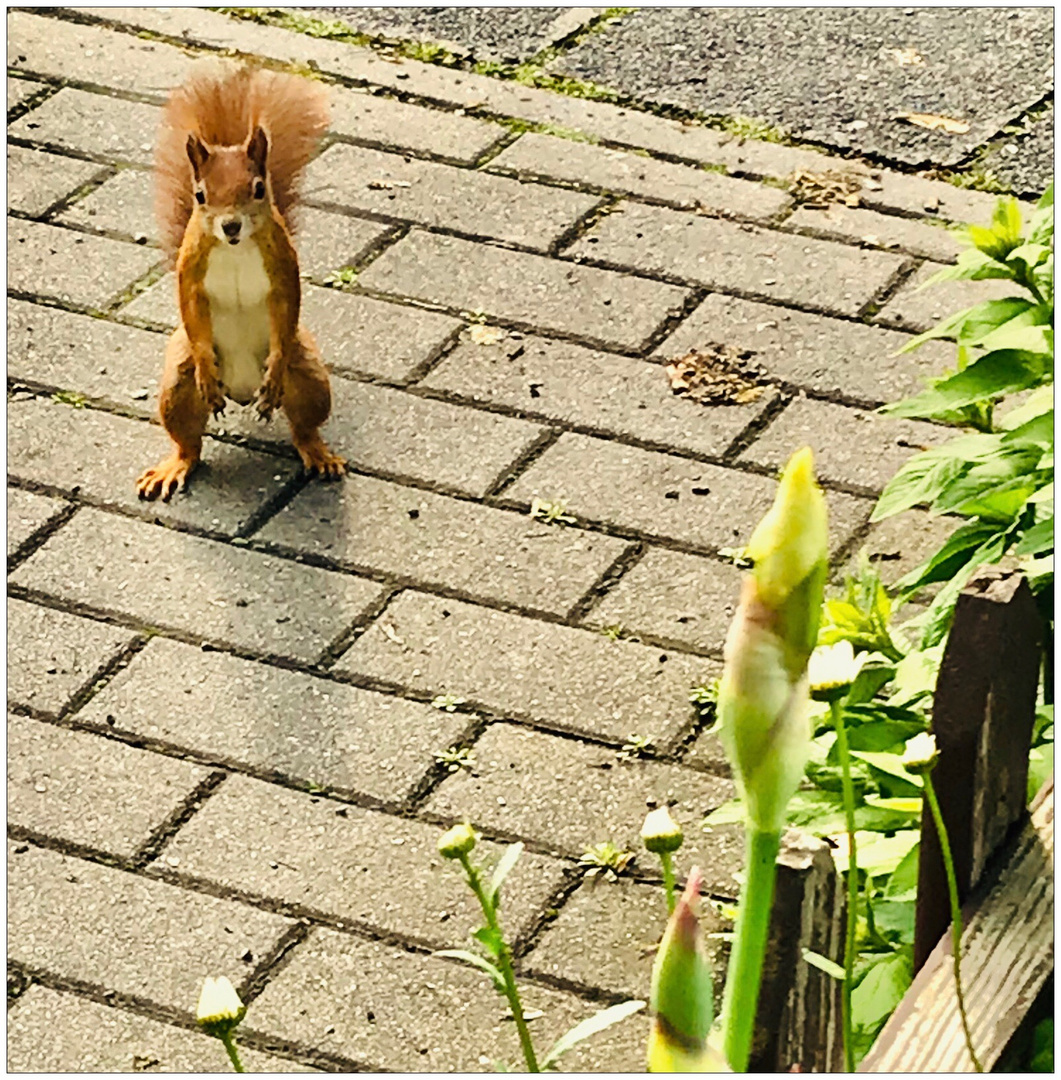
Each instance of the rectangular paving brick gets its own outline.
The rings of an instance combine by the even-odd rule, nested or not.
[[[154,187],[151,173],[137,168],[125,168],[83,198],[67,207],[55,220],[64,224],[70,224],[93,230],[115,233],[141,243],[157,243],[157,231],[154,212]]]
[[[895,323],[906,329],[917,332],[928,330],[942,320],[960,311],[987,300],[1019,295],[1026,298],[1027,294],[1013,283],[998,279],[945,281],[922,288],[929,279],[945,267],[935,263],[927,263],[908,279],[875,317],[883,322]]]
[[[15,291],[49,297],[83,306],[101,308],[107,306],[127,287],[160,262],[160,252],[51,225],[11,218],[8,223],[8,289]]]
[[[13,598],[8,598],[8,620],[7,689],[9,702],[28,706],[53,714],[59,713],[76,693],[85,687],[103,665],[131,641],[133,634],[127,630]]]
[[[303,206],[293,215],[294,227],[294,242],[298,252],[301,275],[322,277],[358,261],[362,255],[390,231],[388,226],[366,220]]]
[[[157,637],[77,713],[79,721],[183,748],[211,761],[393,803],[405,799],[434,767],[436,755],[458,741],[467,725],[467,715],[294,672]],[[180,672],[180,679],[160,678],[161,672]]]
[[[732,782],[674,765],[649,761],[621,762],[614,750],[504,724],[493,724],[477,742],[475,766],[448,777],[429,799],[426,809],[442,814],[467,817],[474,825],[535,839],[575,858],[594,845],[608,840],[636,855],[636,867],[654,875],[660,874],[658,860],[643,849],[639,836],[646,813],[654,806],[667,804],[686,836],[681,853],[683,866],[699,865],[703,872],[707,890],[732,896],[735,885],[731,874],[739,868],[743,851],[739,833],[732,826],[707,833],[701,829],[702,817],[734,795]]]
[[[9,376],[106,400],[151,416],[155,416],[155,391],[162,372],[165,337],[98,318],[9,298],[7,307],[8,319],[7,359]]]
[[[599,347],[633,351],[642,349],[667,316],[680,310],[688,294],[686,290],[614,272],[572,265],[530,254],[505,250],[464,240],[414,231],[372,264],[358,279],[366,288],[419,299],[454,308],[480,310],[489,315],[547,331],[576,335]]]
[[[7,467],[13,477],[141,513],[153,520],[180,522],[213,532],[234,535],[290,482],[300,468],[299,464],[208,439],[204,445],[203,460],[189,479],[185,496],[146,504],[137,497],[136,480],[140,473],[170,453],[170,442],[161,427],[101,411],[39,397],[18,399],[8,403],[8,419],[12,445]]]
[[[305,188],[312,201],[352,207],[394,219],[456,230],[468,234],[499,239],[544,250],[601,200],[597,196],[538,185],[524,184],[510,178],[339,143],[328,148],[307,170]]]
[[[998,199],[997,195],[956,186],[949,183],[891,171],[883,171],[874,174],[875,183],[863,185],[860,195],[861,202],[868,207],[894,210],[964,223],[988,224]]]
[[[587,986],[631,999],[644,995],[651,982],[655,945],[660,941],[667,924],[666,895],[661,887],[620,879],[610,883],[587,881],[576,890],[522,961],[522,969],[529,974],[576,981]],[[717,915],[707,902],[700,904],[700,926],[705,935],[733,929]],[[724,970],[722,943],[709,937],[705,943],[715,972],[716,994],[720,999]]]
[[[314,662],[327,645],[379,599],[381,587],[362,579],[309,566],[86,508],[15,571],[11,581],[105,610],[117,611],[154,626],[171,627],[197,636]]]
[[[471,164],[508,132],[499,124],[422,106],[409,104],[363,92],[334,88],[331,95],[331,130],[339,134],[401,150],[411,150]]]
[[[109,1007],[79,996],[34,984],[20,997],[7,1016],[8,1068],[14,1072],[56,1073],[71,1071],[94,1073],[123,1073],[141,1071],[176,1073],[232,1072],[223,1044],[201,1032],[166,1024],[121,1008]],[[317,1071],[296,1062],[240,1046],[239,1053],[246,1071],[280,1073]]]
[[[777,487],[774,479],[581,435],[566,433],[504,493],[505,499],[529,504],[535,496],[550,502],[564,502],[567,512],[592,521],[709,548],[732,547],[746,543],[754,526],[772,504]],[[848,496],[828,492],[833,546],[839,546],[868,516],[871,506]]]
[[[724,749],[717,735],[709,727],[700,733],[684,755],[683,761],[688,766],[704,770],[718,776],[731,776],[731,769]]]
[[[154,106],[72,88],[64,87],[32,111],[13,123],[8,130],[9,136],[30,140],[35,143],[95,156],[111,161],[150,165],[162,110]]]
[[[21,105],[45,89],[49,85],[35,80],[7,77],[7,109],[9,113],[16,107]]]
[[[910,339],[907,335],[854,322],[803,313],[792,309],[713,293],[707,297],[655,351],[660,358],[677,356],[715,341],[753,354],[752,361],[780,380],[826,393],[841,395],[878,405],[920,392],[927,378],[936,376],[953,362],[951,346],[930,342],[910,353],[895,355]]]
[[[758,416],[773,396],[768,392],[751,405],[703,405],[675,395],[661,365],[529,335],[514,334],[493,345],[478,345],[467,337],[424,379],[424,385],[475,400],[499,404],[530,415],[711,455],[721,455],[736,437]]]
[[[8,487],[7,492],[7,550],[9,559],[13,554],[30,536],[64,510],[68,504],[63,501],[29,491]]]
[[[10,13],[8,20],[8,64],[10,68],[59,79],[74,77],[85,82],[160,96],[185,78],[192,65],[192,58],[174,46],[106,29],[18,11]],[[97,7],[91,11],[97,18],[100,13]]]
[[[871,246],[899,249],[912,254],[945,262],[953,262],[959,253],[967,247],[953,231],[928,219],[916,219],[876,213],[868,210],[852,208],[837,204],[824,208],[799,207],[785,222],[786,226],[811,229],[828,237],[864,243]]]
[[[705,650],[721,650],[739,598],[742,573],[735,566],[704,557],[653,547],[634,565],[591,611],[585,622],[595,626],[621,626],[625,631],[686,643]]]
[[[701,680],[706,661],[625,641],[612,641],[595,632],[546,623],[453,600],[406,592],[391,602],[376,623],[343,655],[335,669],[398,682],[425,693],[457,695],[510,715],[535,719],[548,725],[624,741],[633,733],[651,736],[658,745],[666,744],[691,717],[689,689]]]
[[[736,291],[820,308],[827,311],[854,315],[888,284],[905,260],[900,256],[839,244],[651,206],[629,204],[606,216],[568,250],[568,254],[626,267],[650,274],[668,274],[712,288]]]
[[[914,453],[945,441],[954,435],[953,430],[918,421],[895,419],[833,403],[796,398],[741,456],[740,460],[764,466],[781,468],[794,449],[807,444],[815,451],[815,472],[819,478],[878,493]]]
[[[8,211],[15,210],[34,216],[39,216],[60,199],[70,194],[101,171],[101,166],[77,159],[11,145],[8,149]]]
[[[436,846],[445,828],[344,804],[237,775],[228,778],[190,822],[167,844],[160,858],[187,874],[250,894],[292,903],[347,921],[440,947],[465,946],[469,934],[481,924],[482,912],[459,867],[440,857]],[[525,853],[505,883],[506,928],[514,937],[524,932],[563,881],[565,864],[544,856]],[[477,847],[476,856],[496,864],[503,849],[497,844],[483,843]]]
[[[50,836],[130,859],[151,836],[209,774],[210,770],[89,733],[71,731],[28,718],[9,716],[7,729],[8,795],[8,823]]]
[[[15,841],[8,846],[8,943],[10,959],[61,978],[78,980],[193,1015],[205,973],[227,976],[237,987],[293,924],[290,920],[243,905]]]
[[[626,193],[688,209],[704,208],[739,216],[763,219],[772,217],[789,204],[791,197],[778,189],[687,166],[665,162],[632,153],[609,149],[543,134],[529,133],[522,136],[490,162],[489,168],[575,184],[585,184],[612,192]]]
[[[288,549],[327,557],[350,569],[369,569],[401,579],[460,591],[476,597],[564,615],[628,546],[622,541],[598,534],[552,526],[527,516],[406,487],[370,477],[351,475],[340,485],[315,485],[306,489],[266,524],[256,538]]]
[[[933,515],[919,509],[912,509],[873,524],[863,544],[885,583],[891,585],[935,553],[963,522],[961,518]],[[935,585],[916,594],[920,600],[930,596],[937,590]]]
[[[367,1071],[491,1071],[497,1062],[516,1072],[524,1068],[514,1024],[505,1020],[506,1005],[483,974],[457,962],[402,950],[397,946],[321,929],[315,930],[249,1008],[243,1028],[307,1045],[352,1060]],[[589,1039],[562,1059],[561,1070],[636,1071],[642,1069],[647,1022],[635,1017]],[[570,1027],[602,1007],[569,994],[524,982],[520,985],[524,1009],[542,1013],[529,1024],[535,1043],[543,1052]]]

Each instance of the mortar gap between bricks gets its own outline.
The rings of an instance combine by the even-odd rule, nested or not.
[[[550,257],[557,257],[562,250],[580,239],[605,217],[615,211],[622,204],[622,197],[612,194],[594,192],[600,200],[582,214],[548,246],[547,252]]]
[[[300,493],[308,487],[313,477],[304,467],[288,479],[274,495],[269,498],[256,510],[252,512],[245,523],[236,532],[234,539],[247,539],[294,501]],[[338,482],[342,482],[341,476]]]
[[[437,346],[433,347],[424,359],[418,363],[402,378],[394,383],[396,388],[406,389],[419,383],[436,369],[457,347],[460,343],[462,335],[467,328],[467,323],[456,327]]]
[[[471,164],[471,168],[477,171],[484,170],[486,166],[500,155],[506,149],[521,138],[523,132],[509,128],[501,133],[496,140],[478,155]]]
[[[757,416],[735,437],[720,457],[721,463],[734,464],[737,458],[754,443],[794,399],[795,395],[787,395],[783,392],[779,391]]]
[[[131,663],[134,658],[145,648],[149,640],[146,635],[138,634],[131,641],[103,663],[91,677],[73,694],[69,697],[65,705],[58,711],[57,716],[62,721],[78,711]]]
[[[74,516],[80,507],[78,503],[69,502],[51,518],[32,532],[7,559],[7,571],[9,575],[38,550]],[[14,485],[9,483],[9,487],[19,488],[21,485]]]
[[[509,465],[505,466],[497,477],[487,486],[484,496],[484,501],[488,502],[500,495],[517,480],[519,476],[523,473],[540,458],[557,442],[563,432],[561,428],[551,427],[542,431]]]
[[[298,948],[312,933],[313,927],[309,922],[298,921],[281,936],[271,950],[256,964],[254,968],[243,981],[237,992],[244,1005],[249,1006],[264,990],[269,981],[287,965]]]
[[[61,89],[60,84],[41,79],[20,79],[13,74],[13,69],[8,68],[8,81],[36,81],[46,83],[42,87],[9,109],[7,113],[7,121],[9,126],[30,112],[37,108]]]
[[[904,284],[914,276],[926,262],[924,258],[910,257],[895,271],[877,293],[859,309],[859,318],[866,320],[877,314],[896,294]]]
[[[661,365],[665,359],[661,357],[653,357],[654,350],[673,334],[684,321],[691,316],[709,294],[709,291],[701,286],[692,289],[678,309],[667,315],[651,334],[639,353],[639,358]]]
[[[590,612],[646,554],[648,547],[645,543],[633,543],[622,550],[611,563],[601,572],[597,578],[583,594],[569,609],[565,617],[567,621],[573,624],[583,624]]]
[[[9,145],[97,165],[102,167],[133,168],[137,163],[113,156],[46,142],[9,134],[7,141]]]
[[[315,666],[326,669],[335,664],[338,660],[366,630],[381,617],[393,599],[406,590],[401,586],[395,586],[384,591],[377,601],[368,608],[348,627],[343,631],[322,651]]]
[[[518,967],[519,962],[537,943],[542,934],[553,922],[571,896],[578,888],[584,879],[584,871],[577,866],[565,868],[561,882],[547,897],[530,923],[512,942],[513,959]]]
[[[460,766],[454,767],[441,761],[436,760],[402,803],[404,809],[411,817],[415,817],[420,809],[446,778],[460,771]],[[463,749],[474,751],[475,744],[495,720],[480,712],[469,712],[470,721],[461,734],[450,741],[449,746],[443,749]],[[467,706],[461,705],[460,711],[464,712]]]
[[[51,220],[81,200],[86,198],[116,176],[122,171],[116,166],[110,165],[101,167],[93,176],[73,190],[58,198],[45,209],[36,219],[51,224],[61,224]]]
[[[218,770],[211,773],[196,785],[193,789],[156,829],[134,854],[131,860],[131,868],[138,870],[159,857],[168,842],[190,820],[230,774],[226,771]]]
[[[332,132],[330,145],[343,145],[376,150],[396,158],[413,159],[430,163],[435,163],[470,171],[474,171],[474,165],[470,165],[466,159],[451,156],[424,148],[408,147],[389,142],[384,139]]]

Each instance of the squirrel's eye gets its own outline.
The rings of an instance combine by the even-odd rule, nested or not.
[[[253,192],[253,197],[258,200],[264,199],[266,192],[264,181],[260,179],[256,179],[254,183]]]
[[[200,189],[195,192],[195,198],[198,204],[203,205],[205,202],[205,193]]]

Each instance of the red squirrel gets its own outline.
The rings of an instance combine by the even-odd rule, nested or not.
[[[159,399],[160,418],[175,447],[172,454],[140,476],[136,484],[141,499],[168,499],[180,489],[199,460],[208,418],[223,412],[227,398],[246,405],[254,401],[260,418],[267,419],[280,407],[289,421],[292,439],[306,469],[330,480],[342,475],[345,463],[323,441],[318,430],[331,413],[330,381],[312,334],[300,323],[301,286],[298,261],[291,237],[291,212],[297,200],[297,181],[328,125],[327,91],[319,82],[266,70],[205,65],[171,95],[164,111],[156,154],[156,211],[166,252],[176,265],[180,325],[167,342]]]

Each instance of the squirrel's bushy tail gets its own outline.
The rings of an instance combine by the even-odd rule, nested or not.
[[[156,153],[156,208],[162,242],[171,257],[178,251],[193,209],[193,175],[186,148],[188,136],[194,132],[206,145],[238,145],[246,142],[256,126],[264,128],[269,140],[267,167],[276,206],[287,222],[297,198],[297,181],[329,124],[328,90],[322,84],[306,78],[256,68],[238,67],[218,61],[203,62],[184,84],[172,92],[164,110]]]

